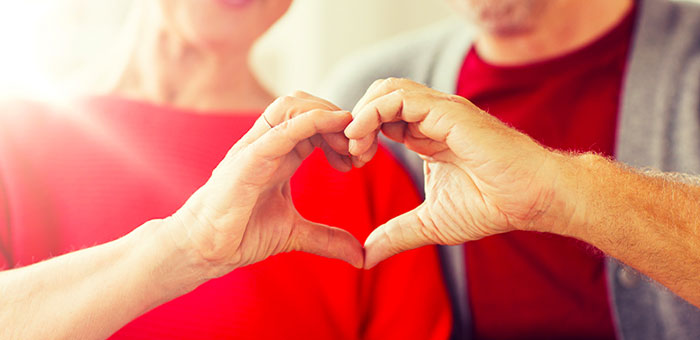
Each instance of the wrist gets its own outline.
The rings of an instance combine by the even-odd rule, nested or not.
[[[200,261],[192,251],[182,246],[171,234],[174,222],[170,218],[158,220],[150,220],[124,237],[123,241],[127,243],[128,255],[133,264],[132,268],[136,279],[141,280],[141,284],[145,287],[144,294],[145,303],[151,308],[166,302],[193,290],[198,286],[207,281],[207,264]]]
[[[601,203],[596,201],[601,199],[602,190],[610,186],[605,184],[605,180],[608,176],[606,171],[610,166],[610,161],[605,157],[591,153],[582,154],[558,154],[556,163],[559,170],[556,192],[556,208],[553,212],[552,222],[548,231],[560,235],[586,240],[590,231],[590,226],[595,225],[592,214],[595,207]]]
[[[591,164],[603,157],[591,154],[570,154],[553,151],[548,151],[548,157],[541,177],[545,187],[541,190],[549,197],[546,207],[538,218],[532,222],[529,231],[547,232],[572,237],[585,224],[586,206],[585,198],[588,178]]]

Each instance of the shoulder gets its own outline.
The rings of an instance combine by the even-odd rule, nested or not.
[[[82,104],[78,101],[64,102],[57,102],[39,101],[24,99],[0,100],[0,136],[6,136],[21,133],[24,138],[28,138],[35,134],[41,134],[43,130],[56,125],[67,122],[69,117],[73,115]]]
[[[25,141],[44,135],[46,127],[54,124],[57,109],[47,103],[28,100],[13,99],[0,102],[0,145],[0,149],[25,147]]]
[[[364,93],[371,83],[377,79],[392,77],[408,78],[423,83],[429,82],[436,62],[440,59],[440,55],[450,50],[451,46],[467,44],[465,36],[469,35],[464,22],[455,18],[451,18],[414,32],[406,32],[395,38],[381,42],[347,57],[336,66],[325,79],[319,93],[344,109],[351,109],[354,104]]]
[[[672,11],[674,19],[678,19],[678,24],[682,25],[686,25],[691,24],[697,27],[700,23],[700,3],[694,0],[673,0],[666,3],[670,11]],[[696,36],[698,35],[694,34]]]
[[[700,4],[696,2],[684,1],[656,0],[641,0],[638,4],[638,11],[634,39],[634,52],[639,52],[632,55],[640,59],[650,59],[662,53],[662,58],[672,59],[674,63],[685,62],[684,58],[691,54],[700,54],[700,8]]]
[[[3,126],[14,121],[24,121],[33,119],[37,116],[44,115],[49,112],[53,111],[52,105],[45,102],[29,100],[27,99],[6,99],[1,101],[0,102],[0,120]]]
[[[85,129],[86,119],[78,119],[87,108],[82,100],[59,102],[24,100],[7,100],[0,103],[0,152],[21,157],[35,157],[35,153],[43,154],[48,149],[57,147],[66,143]]]
[[[677,0],[673,1],[663,0],[644,0],[639,2],[640,12],[640,29],[646,27],[650,30],[656,31],[658,35],[661,35],[672,40],[683,39],[692,39],[695,41],[700,41],[700,37],[697,33],[700,28],[700,4],[687,0]]]

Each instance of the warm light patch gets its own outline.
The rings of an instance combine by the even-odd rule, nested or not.
[[[26,95],[30,93],[48,91],[48,85],[44,70],[41,69],[41,55],[48,51],[41,51],[40,41],[41,31],[40,19],[50,11],[52,2],[32,0],[22,1],[0,0],[0,96]]]

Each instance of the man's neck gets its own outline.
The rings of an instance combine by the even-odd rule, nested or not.
[[[486,61],[495,65],[512,66],[527,64],[560,56],[590,43],[601,37],[619,22],[633,8],[633,0],[568,0],[566,1],[554,1],[544,9],[536,25],[529,30],[518,33],[502,34],[483,32],[476,39],[476,50],[480,57]]]

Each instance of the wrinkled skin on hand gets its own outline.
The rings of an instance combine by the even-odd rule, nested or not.
[[[209,268],[207,278],[222,276],[234,269],[260,261],[275,254],[296,250],[343,260],[359,268],[363,266],[363,250],[361,245],[348,231],[311,222],[301,217],[292,203],[289,180],[305,158],[318,146],[323,149],[330,164],[343,172],[352,168],[347,150],[349,144],[342,132],[352,118],[349,112],[341,111],[332,104],[302,92],[298,92],[293,95],[280,98],[270,105],[248,133],[237,142],[213,172],[211,178],[189,198],[185,205],[169,218],[173,222],[170,234],[178,248],[192,253],[195,258]]]
[[[341,111],[333,104],[302,92],[279,99],[269,107],[248,133],[233,147],[205,185],[197,191],[171,219],[176,221],[172,238],[183,249],[194,252],[196,257],[211,267],[210,277],[221,276],[236,268],[259,261],[278,253],[297,250],[343,260],[355,266],[369,268],[398,252],[431,244],[453,245],[513,230],[532,230],[534,225],[563,224],[573,215],[574,208],[567,207],[557,191],[557,153],[547,150],[525,135],[509,127],[463,98],[442,93],[405,79],[388,79],[375,82],[350,113]],[[294,207],[290,195],[289,178],[315,147],[322,147],[331,166],[344,171],[370,161],[377,149],[377,136],[380,131],[393,140],[404,144],[424,159],[425,187],[426,199],[419,207],[384,224],[370,234],[364,247],[346,231],[311,222],[301,217]]]
[[[560,209],[555,190],[557,179],[552,164],[557,155],[539,145],[527,136],[509,127],[463,98],[442,93],[411,81],[400,79],[388,79],[375,82],[353,110],[353,120],[344,132],[350,140],[349,151],[361,163],[370,160],[376,149],[377,135],[380,130],[389,138],[418,153],[424,159],[425,189],[426,199],[419,207],[380,226],[367,239],[365,245],[365,267],[369,268],[398,252],[430,244],[452,245],[518,229],[527,230],[537,223],[550,223],[547,215],[553,208]],[[557,216],[565,216],[567,212],[557,211]]]

